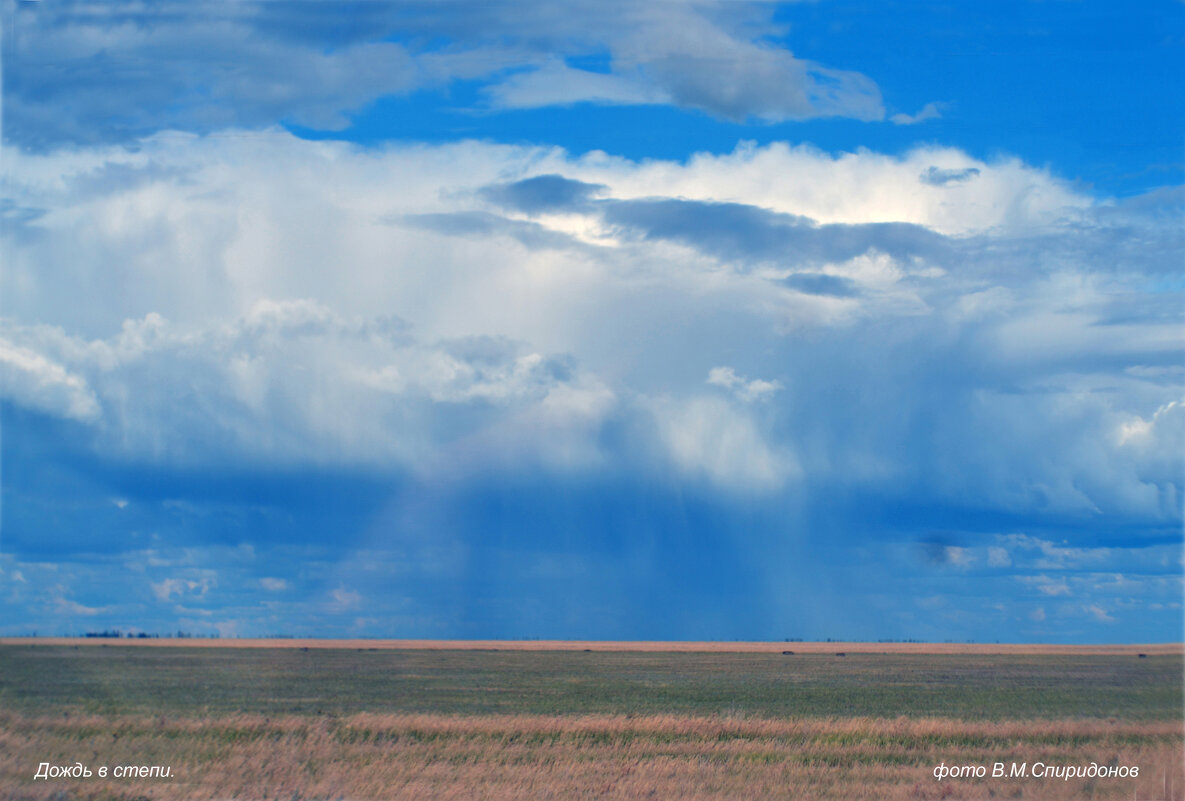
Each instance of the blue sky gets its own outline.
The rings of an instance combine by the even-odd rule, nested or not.
[[[257,635],[663,639],[898,639],[1079,642],[1180,640],[1182,632],[1182,521],[1185,396],[1182,259],[1185,4],[1065,2],[970,3],[494,2],[33,3],[3,2],[3,261],[0,283],[0,634],[77,633],[100,629]]]

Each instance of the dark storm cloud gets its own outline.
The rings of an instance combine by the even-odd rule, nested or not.
[[[485,188],[480,193],[483,198],[497,205],[514,209],[530,215],[552,211],[578,211],[589,207],[587,202],[608,188],[598,184],[591,184],[566,178],[555,174],[548,174],[506,184],[499,184]]]

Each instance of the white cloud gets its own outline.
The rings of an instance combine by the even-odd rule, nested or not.
[[[12,343],[0,338],[0,394],[22,406],[82,421],[94,420],[100,412],[98,399],[84,379],[71,373],[61,365],[32,350]]]
[[[703,200],[737,200],[780,212],[805,216],[822,223],[906,222],[922,225],[944,234],[965,235],[1008,228],[1030,230],[1067,218],[1074,219],[1093,202],[1047,172],[1006,157],[990,162],[974,159],[954,148],[920,147],[899,158],[867,151],[829,155],[810,146],[775,143],[762,147],[744,144],[728,155],[696,154],[683,165],[658,160],[635,165],[620,160],[589,155],[576,168],[563,170],[570,177],[611,186],[615,197],[638,198],[661,196]],[[922,179],[931,169],[955,171],[978,170],[974,180],[938,184]]]
[[[259,303],[315,297],[322,306],[368,316],[394,312],[430,334],[472,333],[475,326],[532,342],[539,326],[581,320],[580,298],[590,289],[603,290],[606,279],[656,279],[694,286],[705,279],[677,267],[658,245],[629,247],[616,254],[583,251],[526,253],[520,242],[494,234],[472,239],[383,224],[397,215],[449,212],[470,206],[469,193],[502,179],[551,172],[608,186],[617,199],[664,197],[709,201],[737,201],[826,223],[908,222],[946,233],[971,233],[1010,224],[1039,225],[1090,201],[1074,195],[1047,175],[1015,162],[977,163],[956,151],[922,150],[900,159],[869,153],[830,156],[805,147],[743,147],[732,154],[695,156],[686,165],[659,161],[638,164],[594,154],[573,161],[559,151],[474,144],[395,148],[368,154],[340,144],[303,142],[275,131],[255,136],[155,136],[134,152],[110,147],[33,157],[14,151],[5,159],[9,185],[27,204],[51,209],[30,226],[37,235],[10,246],[4,288],[19,292],[27,314],[40,322],[61,322],[95,335],[153,312],[183,325],[218,317],[245,316]],[[887,255],[870,253],[832,271],[883,288],[909,272]],[[918,174],[937,163],[982,171],[976,181],[938,188],[919,181]],[[812,305],[825,310],[831,303],[817,298]],[[429,260],[432,270],[411,269]],[[334,264],[333,281],[323,265]]]
[[[782,387],[778,381],[769,381],[761,379],[749,380],[736,374],[732,367],[713,367],[708,373],[707,384],[718,386],[731,391],[737,398],[745,402],[768,399]]]
[[[1118,425],[1117,439],[1122,451],[1132,455],[1144,466],[1146,473],[1154,474],[1171,472],[1173,466],[1180,467],[1182,454],[1185,450],[1185,397],[1161,405],[1147,419],[1135,414]]]
[[[1001,547],[988,547],[988,553],[987,564],[992,567],[1006,567],[1012,564],[1010,556],[1007,550]]]
[[[941,104],[930,102],[915,114],[911,115],[903,113],[898,113],[893,115],[889,118],[891,122],[897,125],[914,125],[932,119],[942,118],[941,108]]]
[[[1053,579],[1045,575],[1039,576],[1019,576],[1018,581],[1033,588],[1043,595],[1054,597],[1071,595],[1072,591],[1065,577]]]
[[[331,610],[335,612],[342,612],[358,608],[362,600],[362,596],[356,591],[348,590],[343,587],[338,587],[331,591],[330,595],[332,599]]]
[[[989,562],[998,554],[1002,566],[1014,565],[1023,569],[1047,571],[1122,570],[1140,572],[1156,572],[1179,564],[1180,550],[1171,545],[1145,545],[1141,547],[1122,546],[1100,547],[1086,547],[1071,545],[1067,539],[1059,543],[1025,534],[997,535],[996,540],[1008,547],[994,546],[988,548]]]
[[[884,113],[879,90],[872,80],[856,72],[833,69],[794,57],[790,51],[734,34],[707,14],[696,13],[693,5],[677,5],[651,6],[634,23],[622,26],[625,35],[615,49],[615,68],[644,84],[651,84],[675,104],[704,110],[715,115],[739,121],[752,117],[769,120],[802,119],[821,116],[845,116],[878,121]]]
[[[282,578],[268,577],[264,577],[259,580],[260,587],[270,592],[280,592],[288,589],[290,585],[288,581]]]
[[[554,105],[569,105],[581,102],[590,102],[612,104],[653,104],[669,102],[670,98],[654,85],[649,85],[637,76],[632,77],[573,69],[559,59],[550,59],[536,69],[514,74],[489,88],[487,94],[495,106],[502,108],[530,108]]]
[[[657,424],[662,447],[680,471],[718,484],[785,489],[801,472],[834,484],[874,485],[880,491],[922,487],[947,501],[1089,515],[1120,513],[1164,520],[1179,517],[1182,372],[1169,370],[1185,345],[1170,294],[1148,288],[1151,276],[1169,270],[1171,239],[1158,215],[1082,195],[1046,172],[1008,158],[984,162],[952,149],[925,147],[898,157],[866,152],[833,155],[780,143],[688,159],[637,163],[596,153],[577,158],[555,149],[463,143],[366,149],[269,133],[155,136],[135,148],[75,148],[38,155],[6,150],[5,187],[22,205],[45,213],[8,228],[0,286],[13,316],[0,322],[6,399],[18,405],[86,423],[104,454],[154,463],[434,468],[454,459],[499,466],[507,456],[556,469],[626,469],[647,445],[607,436],[605,426]],[[497,206],[487,190],[535,176],[558,176],[571,197],[557,208]],[[1017,565],[1030,557],[1001,541]],[[705,399],[704,376],[721,393]],[[1132,230],[1144,245],[1131,254]]]
[[[107,612],[109,607],[90,607],[68,599],[59,597],[54,602],[54,608],[57,613],[61,615],[70,615],[93,616]]]
[[[154,596],[161,601],[167,601],[175,597],[179,600],[187,597],[196,598],[204,597],[209,589],[217,583],[212,571],[197,571],[197,578],[189,578],[173,577],[150,583],[150,587]]]
[[[723,486],[745,490],[764,490],[777,489],[787,481],[800,476],[800,468],[789,449],[768,444],[751,418],[731,405],[716,398],[695,398],[684,403],[661,401],[654,405],[655,423],[671,458],[680,469],[692,475],[702,475]]]
[[[782,31],[765,4],[746,2],[647,3],[634,0],[566,4],[560,14],[541,2],[370,3],[355,9],[348,25],[340,24],[340,9],[328,2],[306,2],[279,12],[268,3],[246,2],[224,7],[173,2],[149,5],[115,1],[94,15],[87,6],[12,7],[15,65],[6,84],[6,136],[27,143],[124,139],[170,128],[204,131],[237,127],[255,128],[287,121],[323,129],[342,129],[349,124],[349,113],[380,97],[445,87],[457,80],[484,81],[492,104],[509,107],[595,102],[675,104],[725,118],[783,120],[835,115],[878,121],[884,114],[878,87],[866,76],[800,59],[768,39]],[[603,72],[572,67],[565,61],[608,53]]]
[[[944,551],[944,562],[959,567],[967,567],[976,561],[976,558],[969,548],[958,546],[945,546]]]
[[[593,435],[600,419],[612,408],[613,393],[563,359],[543,356],[505,338],[469,338],[422,344],[399,331],[393,337],[385,320],[343,319],[311,301],[278,302],[267,300],[256,303],[245,318],[200,329],[182,329],[153,314],[153,339],[127,349],[125,339],[87,341],[38,327],[11,326],[12,335],[78,359],[76,366],[92,375],[108,403],[110,413],[90,419],[106,445],[132,456],[187,464],[222,458],[229,452],[259,462],[390,465],[425,460],[434,448],[503,419],[532,417],[556,433],[562,429],[570,436]],[[441,440],[419,433],[417,420],[451,420]],[[539,442],[541,454],[557,443]]]

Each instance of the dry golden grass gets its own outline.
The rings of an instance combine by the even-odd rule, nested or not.
[[[119,645],[208,646],[200,649],[59,648],[43,638],[0,651],[0,798],[21,801],[114,801],[244,799],[391,801],[406,799],[767,799],[1171,799],[1185,801],[1179,645],[1094,647],[764,643],[466,643],[450,655],[441,641],[279,641],[274,650],[239,650],[267,643],[239,640],[119,641]],[[1091,764],[1139,766],[1140,779],[990,778],[994,762],[1084,766]],[[58,764],[171,766],[174,779],[105,778],[33,780],[39,763]],[[986,779],[938,782],[931,773],[938,763],[986,766]],[[786,649],[805,654],[847,651],[854,658],[768,656]],[[968,649],[1009,647],[1017,657]],[[544,653],[588,648],[616,654]],[[481,653],[476,648],[535,651],[531,653]],[[117,643],[67,640],[66,645]]]
[[[677,642],[655,641],[488,640],[306,639],[174,639],[59,638],[51,637],[29,638],[9,637],[0,639],[0,645],[170,647],[356,649],[559,651],[659,652],[688,653],[780,653],[787,650],[803,654],[854,653],[904,654],[1005,655],[1134,655],[1138,653],[1153,655],[1177,655],[1185,653],[1185,643],[1071,645],[1050,644],[809,642]]]
[[[99,799],[358,799],[684,799],[948,799],[1011,798],[1044,799],[1182,799],[1184,733],[1180,722],[1123,723],[1111,720],[1073,720],[978,722],[932,718],[781,719],[666,715],[468,716],[424,714],[272,717],[242,714],[213,717],[157,717],[77,715],[39,716],[0,712],[0,786],[14,800]],[[995,779],[937,782],[930,773],[937,763],[985,765],[1014,762],[1060,765],[1117,764],[1140,766],[1140,779]],[[176,779],[83,779],[32,781],[39,762],[97,765],[171,765]]]

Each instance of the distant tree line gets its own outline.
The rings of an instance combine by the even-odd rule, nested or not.
[[[94,638],[159,639],[163,636],[159,633],[139,632],[133,632],[129,631],[125,633],[117,629],[112,630],[94,631],[87,632],[79,636],[86,638]],[[219,638],[219,633],[209,633],[203,634],[186,632],[179,629],[176,633],[165,633],[164,638],[176,638],[180,639],[197,638]]]

